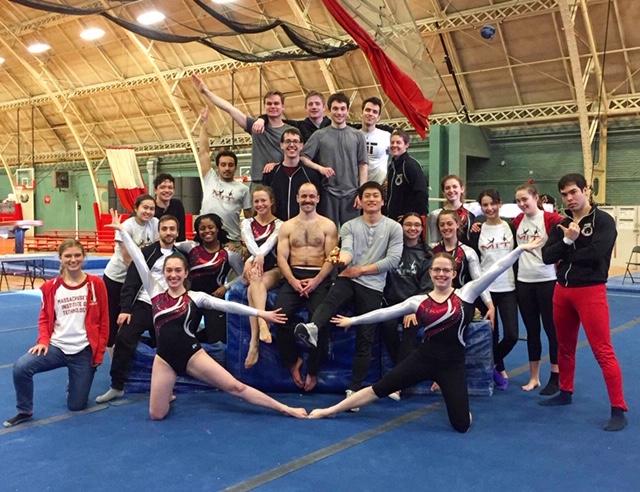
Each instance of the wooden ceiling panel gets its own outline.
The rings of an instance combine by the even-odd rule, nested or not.
[[[518,104],[511,77],[508,70],[503,69],[488,72],[476,73],[465,77],[466,84],[474,96],[474,102],[476,110],[492,108],[495,107],[496,101],[495,93],[500,93],[500,98],[499,107],[508,107],[517,106]]]
[[[553,101],[567,101],[572,99],[573,95],[572,91],[566,79],[566,74],[562,66],[553,61],[531,65],[525,65],[513,68],[515,79],[524,103],[526,105],[547,103]]]
[[[0,0],[0,57],[7,59],[0,66],[0,141],[9,142],[2,154],[15,164],[17,109],[22,109],[21,138],[29,132],[31,106],[36,106],[36,155],[42,154],[43,163],[56,152],[78,153],[78,144],[67,125],[65,114],[86,146],[92,149],[110,145],[129,144],[162,149],[165,142],[186,141],[185,130],[174,107],[179,104],[189,127],[194,126],[204,101],[188,77],[193,72],[201,75],[209,87],[225,99],[232,99],[232,70],[234,103],[252,117],[262,113],[261,95],[273,88],[287,94],[286,116],[304,119],[304,93],[313,89],[328,95],[332,86],[353,98],[351,117],[359,120],[361,100],[375,94],[385,101],[384,118],[400,124],[404,118],[383,92],[369,62],[360,50],[326,61],[277,61],[251,65],[234,61],[199,43],[172,45],[138,37],[147,54],[125,30],[99,16],[68,17],[33,10]],[[505,114],[518,106],[540,105],[540,113],[553,112],[556,105],[571,105],[575,96],[566,41],[556,2],[541,0],[371,0],[364,2],[345,0],[344,4],[359,5],[358,12],[377,28],[367,28],[382,47],[403,43],[398,35],[420,31],[423,48],[407,65],[433,62],[444,84],[434,97],[434,121],[463,121],[460,111],[463,97],[472,121],[495,126],[516,124],[511,113]],[[640,30],[636,29],[640,6],[637,0],[586,0],[599,63],[605,50],[604,73],[605,87],[611,97],[631,101],[640,100]],[[348,38],[319,0],[240,0],[226,7],[206,1],[208,6],[228,13],[239,22],[255,22],[281,18],[302,27],[311,26],[307,36],[320,41],[333,37]],[[143,0],[110,12],[131,21],[151,6],[164,12],[167,19],[152,28],[183,35],[193,35],[199,31],[230,31],[189,0]],[[269,33],[213,37],[211,41],[245,52],[262,54],[282,50],[298,50],[279,28]],[[583,73],[591,55],[587,26],[579,9],[574,22]],[[211,135],[225,137],[235,128],[227,114],[213,109],[210,127]],[[105,37],[89,43],[78,38],[83,27],[99,27],[105,30]],[[52,49],[40,55],[29,54],[24,47],[35,40],[46,41]],[[600,85],[592,72],[586,85],[587,97],[593,99]],[[495,26],[497,35],[491,40],[483,39],[479,32],[486,23]],[[455,73],[455,80],[446,67],[443,42],[447,47]],[[62,115],[42,83],[43,79],[65,109]],[[154,64],[173,91],[170,96],[159,81]],[[86,6],[90,0],[59,0],[67,5]],[[523,125],[547,120],[526,115]],[[577,121],[576,113],[565,112],[566,121]],[[631,108],[624,115],[633,114],[633,103],[623,102]],[[443,27],[438,33],[435,20]]]
[[[517,19],[503,22],[500,26],[508,51],[510,61],[513,65],[558,59],[562,56],[561,48],[558,44],[558,34],[551,14],[536,16],[534,24],[531,18]]]

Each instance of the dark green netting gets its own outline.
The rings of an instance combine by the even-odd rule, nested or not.
[[[163,31],[149,28],[123,19],[109,12],[134,2],[136,0],[106,0],[105,8],[78,8],[42,0],[10,0],[11,2],[39,10],[67,15],[99,15],[125,29],[152,40],[170,43],[183,43],[196,42],[204,45],[230,58],[247,63],[280,60],[308,60],[338,57],[358,47],[355,43],[341,41],[336,38],[335,45],[311,39],[309,31],[287,22],[278,19],[261,22],[239,22],[230,18],[227,14],[219,12],[200,0],[192,0],[206,13],[231,30],[224,32],[200,32],[192,36],[168,33]],[[262,33],[280,28],[291,41],[300,51],[294,52],[282,50],[271,51],[260,55],[228,47],[211,41],[215,38]]]

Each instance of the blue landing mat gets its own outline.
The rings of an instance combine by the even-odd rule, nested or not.
[[[608,281],[607,286],[608,291],[621,292],[631,292],[640,293],[640,272],[635,272],[636,278],[636,282],[634,285],[628,275],[623,285],[622,281],[624,277],[623,275],[612,277],[610,277]]]
[[[110,258],[106,256],[92,256],[88,255],[85,260],[83,265],[83,269],[85,272],[101,276]],[[52,278],[58,275],[60,267],[60,261],[57,254],[52,254],[50,255],[38,255],[38,257],[43,259],[44,272],[46,278]],[[19,263],[8,263],[4,265],[7,272],[24,270],[24,265]],[[25,255],[25,259],[29,259],[29,255]]]

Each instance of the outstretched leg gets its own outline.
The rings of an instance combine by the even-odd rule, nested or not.
[[[201,349],[192,356],[187,365],[187,373],[191,376],[206,382],[234,396],[236,396],[252,404],[275,410],[283,414],[299,418],[306,418],[306,410],[303,408],[295,408],[285,405],[256,389],[241,382],[236,379],[227,371]]]
[[[321,409],[315,409],[309,414],[309,418],[314,419],[319,419],[328,417],[332,417],[339,413],[348,411],[353,408],[362,407],[369,404],[378,399],[378,398],[371,387],[366,387],[352,394],[335,405]]]
[[[308,418],[322,418],[335,416],[337,413],[350,410],[353,408],[365,406],[376,400],[387,396],[395,391],[402,390],[415,384],[425,379],[433,378],[436,375],[431,370],[429,358],[418,349],[406,359],[389,372],[379,381],[372,386],[364,388],[352,394],[335,405],[327,408],[313,410]]]

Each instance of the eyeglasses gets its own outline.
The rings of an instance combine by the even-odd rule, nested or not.
[[[439,274],[443,273],[446,274],[450,274],[455,270],[452,268],[444,268],[435,267],[428,269],[435,274]]]
[[[286,139],[282,142],[286,145],[290,145],[292,144],[297,145],[301,144],[301,141],[299,140]]]

